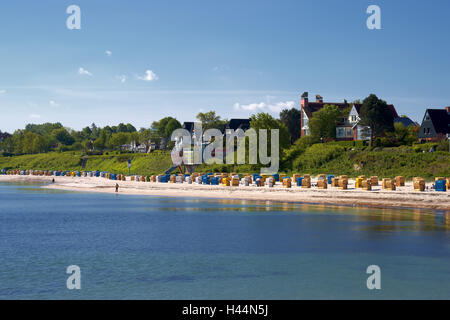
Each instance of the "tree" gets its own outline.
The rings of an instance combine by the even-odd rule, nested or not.
[[[117,128],[117,132],[128,132],[127,126],[125,124],[121,123],[120,123]]]
[[[130,134],[125,132],[121,132],[113,134],[109,140],[109,146],[113,149],[119,149],[121,146],[130,142]]]
[[[165,129],[165,134],[164,136],[168,139],[170,139],[170,135],[171,136],[173,131],[182,127],[180,123],[176,119],[172,119],[166,124]]]
[[[283,124],[287,127],[289,133],[291,145],[292,144],[300,137],[301,126],[300,124],[301,122],[301,111],[295,108],[289,109],[291,110],[286,109],[282,110],[280,114],[280,119]]]
[[[23,150],[23,144],[25,132],[24,130],[16,130],[11,138],[10,145],[10,152],[15,154],[18,155],[24,153]]]
[[[392,110],[388,106],[386,102],[380,99],[374,94],[370,94],[367,98],[365,98],[361,107],[360,114],[361,119],[360,124],[366,126],[370,126],[370,145],[372,145],[374,137],[378,137],[383,136],[385,132],[394,130],[394,116]]]
[[[147,129],[141,129],[138,134],[137,140],[139,144],[144,145],[147,150],[150,145],[153,137],[153,134],[151,130]]]
[[[166,117],[158,121],[153,121],[151,130],[157,133],[158,136],[160,141],[161,142],[165,144],[170,138],[173,131],[177,129],[182,127],[181,123],[179,121],[172,117]]]
[[[91,128],[89,127],[85,127],[84,129],[83,127],[81,134],[84,139],[90,139],[92,137],[92,133],[93,133]]]
[[[210,112],[203,113],[201,112],[197,114],[196,118],[202,123],[202,127],[203,131],[205,131],[212,128],[222,130],[226,124],[228,120],[222,120],[220,116],[216,115],[215,111],[208,111]]]
[[[315,141],[319,141],[329,139],[336,139],[336,126],[342,116],[342,114],[337,106],[333,105],[325,105],[323,108],[314,113],[312,117],[309,122],[309,127],[311,135]]]
[[[92,135],[91,137],[95,139],[96,138],[99,136],[100,132],[100,131],[96,125],[94,124],[96,123],[92,123],[91,127]]]
[[[415,125],[410,125],[407,127],[402,124],[403,123],[398,122],[394,124],[394,131],[392,132],[388,132],[387,135],[393,138],[394,141],[399,145],[412,145],[416,140],[417,142],[418,131],[418,127],[414,126]]]
[[[127,132],[132,133],[132,132],[136,132],[137,131],[136,129],[132,124],[128,123],[126,124],[127,130]]]
[[[53,135],[57,141],[63,144],[68,146],[72,145],[75,141],[74,137],[72,137],[68,131],[64,128],[60,128],[53,131]]]
[[[46,136],[51,134],[51,132],[57,129],[63,128],[62,124],[60,123],[45,123],[43,124],[27,124],[25,128],[25,131],[30,131],[34,133],[38,134],[42,136]]]
[[[103,150],[105,149],[109,139],[109,134],[107,130],[103,129],[102,129],[98,138],[94,141],[94,145],[95,149],[99,150]]]
[[[90,151],[94,148],[94,144],[93,144],[92,140],[84,140],[82,143],[82,147],[85,152]]]
[[[24,135],[23,142],[23,153],[29,154],[33,154],[47,151],[48,149],[48,144],[46,139],[40,135],[30,131]]]
[[[34,139],[38,135],[30,131],[24,135],[23,140],[22,149],[23,153],[28,154],[33,154],[34,152],[34,145],[33,147]]]
[[[267,135],[268,139],[268,150],[270,150],[271,140],[271,129],[279,129],[279,142],[280,150],[286,149],[290,147],[290,138],[288,130],[286,126],[278,119],[276,119],[267,113],[260,113],[251,116],[251,120],[250,124],[251,128],[255,129],[259,138],[259,129],[267,129],[268,131]]]

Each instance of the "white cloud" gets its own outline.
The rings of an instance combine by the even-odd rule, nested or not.
[[[30,114],[29,117],[33,119],[39,119],[41,116],[37,114]]]
[[[0,94],[4,94],[8,91],[5,90],[0,90]]]
[[[258,112],[269,111],[274,113],[278,113],[284,109],[290,109],[295,107],[295,102],[293,101],[287,101],[285,102],[280,102],[273,104],[263,102],[259,103],[255,103],[244,105],[237,103],[234,104],[234,109],[240,111],[249,111],[253,112],[258,111]]]
[[[137,77],[139,80],[148,81],[154,81],[159,79],[157,75],[151,70],[146,70],[145,75],[144,77],[137,76]]]
[[[108,50],[105,51],[106,56],[110,57],[111,55],[112,57],[112,51]]]
[[[269,109],[273,112],[280,112],[285,109],[291,109],[295,107],[295,102],[293,101],[288,101],[284,102],[279,102],[274,105],[269,105]]]
[[[50,106],[54,107],[58,107],[61,105],[57,103],[53,100],[50,100],[49,102]]]
[[[125,75],[117,75],[116,78],[117,79],[122,83],[125,83],[127,79],[127,76]]]
[[[92,76],[92,73],[91,73],[85,69],[81,67],[80,67],[78,71],[78,74],[81,75],[85,75]]]
[[[246,105],[242,105],[238,103],[236,103],[234,104],[234,108],[235,110],[250,111],[262,110],[266,108],[267,106],[267,104],[263,102],[259,103],[255,103]]]

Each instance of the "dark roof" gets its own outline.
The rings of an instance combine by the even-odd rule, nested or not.
[[[393,115],[394,119],[397,118],[399,118],[399,116],[394,106],[395,105],[389,104],[391,105],[387,105],[388,107],[391,111]],[[354,108],[355,107],[358,114],[360,114],[360,109],[361,111],[362,104],[354,104]]]
[[[184,122],[183,125],[183,129],[185,129],[190,132],[193,132],[194,128],[194,122]]]
[[[245,131],[249,129],[250,127],[250,119],[231,119],[226,126],[226,129],[232,129],[234,130],[241,129]]]
[[[394,123],[401,123],[406,127],[410,126],[411,125],[417,126],[418,124],[412,120],[408,117],[398,117],[394,119]]]
[[[340,110],[342,110],[350,106],[348,103],[343,103],[323,102],[308,102],[307,106],[303,108],[303,109],[309,118],[311,118],[312,114],[317,111],[321,109],[326,105],[333,105],[337,106]]]
[[[347,102],[342,103],[342,102],[338,103],[334,102],[308,102],[307,106],[303,108],[309,119],[310,117],[311,119],[312,114],[317,111],[324,107],[326,105],[334,105],[338,107],[341,111],[350,106],[351,105]],[[388,105],[388,107],[391,111],[393,113],[393,117],[394,119],[399,117],[399,116],[393,104],[390,105]],[[353,104],[359,116],[362,105],[363,104],[355,104],[357,103]]]
[[[450,114],[444,109],[427,109],[426,111],[430,117],[431,120],[433,124],[436,133],[446,134],[450,134]]]
[[[392,105],[388,105],[388,106],[392,112],[393,114],[394,119],[399,117],[398,113],[396,111],[395,107],[391,104]]]

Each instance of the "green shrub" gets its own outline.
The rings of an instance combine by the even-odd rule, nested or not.
[[[307,149],[301,156],[294,160],[292,170],[302,170],[315,168],[323,166],[327,162],[332,160],[338,157],[345,151],[343,147],[337,145],[323,144],[315,144]]]
[[[414,152],[429,152],[432,148],[436,149],[438,145],[439,144],[434,142],[430,142],[428,143],[418,144],[414,144],[412,148]]]

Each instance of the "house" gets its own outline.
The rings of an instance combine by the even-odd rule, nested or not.
[[[194,134],[194,129],[195,123],[193,122],[184,122],[182,128],[190,132],[192,137],[193,132]]]
[[[139,144],[134,141],[128,144],[121,145],[120,149],[123,151],[138,153],[147,153],[148,149],[146,145],[147,144]]]
[[[147,153],[147,149],[148,149],[146,145],[144,144],[139,144],[136,148],[136,152],[139,153]]]
[[[419,132],[418,137],[419,141],[423,142],[428,141],[438,140],[445,136],[450,139],[450,107],[446,107],[445,109],[427,109],[424,116]]]
[[[316,102],[309,102],[308,96],[308,92],[304,92],[301,97],[301,136],[305,136],[310,134],[309,129],[309,121],[315,112],[321,109],[326,105],[334,105],[338,107],[341,112],[349,108],[351,108],[347,118],[342,118],[336,126],[336,140],[347,141],[367,140],[370,139],[370,128],[360,124],[360,112],[362,104],[354,103],[349,103],[345,100],[342,102],[324,102],[322,96],[316,95]],[[395,108],[393,105],[387,105],[393,114],[394,119],[399,118]]]
[[[316,95],[316,102],[310,102],[308,96],[308,92],[304,92],[301,97],[301,136],[306,136],[310,134],[309,127],[309,121],[312,117],[315,112],[321,109],[326,105],[334,105],[338,107],[342,111],[350,107],[350,105],[345,99],[342,103],[336,102],[324,102],[322,96]],[[348,135],[350,139],[352,134],[350,133],[351,127],[350,123],[347,123],[346,119],[342,119],[340,126],[339,133],[343,138]]]
[[[394,119],[394,124],[397,123],[401,123],[406,127],[411,126],[409,125],[418,126],[420,125],[416,122],[410,119],[410,118],[406,116],[402,116]]]
[[[136,143],[134,142],[132,142],[128,144],[124,144],[120,146],[120,148],[122,151],[135,152],[136,150]]]

